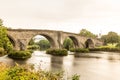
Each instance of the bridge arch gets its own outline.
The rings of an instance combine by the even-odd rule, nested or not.
[[[13,37],[7,34],[7,36],[12,44],[14,48],[16,46],[16,42]]]
[[[56,45],[54,39],[50,36],[46,34],[36,34],[32,36],[28,41],[27,45],[28,45],[31,39],[38,35],[45,37],[50,43],[50,48],[54,48]]]
[[[67,38],[71,40],[73,44],[74,49],[75,48],[79,47],[79,43],[78,39],[74,36],[67,36],[63,39],[63,43],[62,44],[64,49],[64,45],[63,45],[66,38],[67,40]]]
[[[94,43],[92,39],[90,39],[90,38],[86,40],[85,43],[85,48],[93,48],[94,47]]]
[[[69,36],[69,37],[73,42],[75,46],[76,47],[74,48],[79,47],[79,43],[76,37],[72,36]]]

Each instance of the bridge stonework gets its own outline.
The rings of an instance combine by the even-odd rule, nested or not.
[[[78,47],[83,48],[91,48],[96,46],[100,46],[103,45],[103,42],[99,41],[101,40],[85,37],[78,35],[80,34],[71,33],[60,31],[47,30],[43,30],[27,29],[8,29],[8,33],[7,31],[8,36],[12,41],[14,45],[14,48],[17,50],[23,50],[27,49],[27,46],[31,39],[37,35],[41,35],[47,38],[51,44],[51,48],[63,48],[63,44],[64,40],[68,37],[72,39],[73,43],[74,43],[76,48]]]

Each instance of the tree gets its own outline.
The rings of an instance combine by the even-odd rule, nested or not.
[[[0,47],[2,48],[7,52],[11,51],[13,49],[13,45],[12,44],[7,36],[7,28],[3,26],[3,22],[1,18],[0,21]]]
[[[2,26],[0,26],[0,47],[5,49],[5,51],[10,52],[8,51],[12,50],[13,47],[12,44],[7,36],[7,31],[6,27]]]
[[[82,36],[95,38],[98,37],[96,35],[85,29],[82,29],[79,34]]]
[[[72,40],[70,38],[66,38],[63,44],[63,47],[68,50],[70,50],[70,48],[73,48],[74,44]]]
[[[101,39],[104,43],[104,45],[107,45],[107,35],[103,35],[102,34]]]
[[[0,26],[4,25],[3,24],[3,22],[1,18],[0,20]]]
[[[45,50],[49,48],[50,48],[50,44],[48,40],[44,39],[41,40],[37,43],[36,44],[40,46],[40,50]]]
[[[105,44],[110,43],[115,44],[113,43],[118,43],[120,39],[119,35],[117,33],[110,31],[107,35],[103,35],[101,38],[104,42]]]

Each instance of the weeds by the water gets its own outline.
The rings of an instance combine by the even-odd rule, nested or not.
[[[41,69],[40,69],[37,71],[34,70],[33,65],[32,66],[28,65],[21,66],[17,64],[15,64],[17,65],[13,67],[9,67],[4,64],[0,63],[0,68],[1,66],[0,73],[0,80],[66,80],[64,77],[63,71],[61,72],[62,71],[58,72],[45,71]],[[79,75],[74,74],[76,75],[72,76],[72,78],[68,80],[79,80]]]

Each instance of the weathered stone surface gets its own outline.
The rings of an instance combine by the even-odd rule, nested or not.
[[[37,35],[41,35],[47,38],[51,44],[51,47],[54,48],[62,48],[64,40],[68,37],[72,39],[75,45],[75,47],[79,47],[83,48],[88,47],[90,48],[91,47],[99,46],[103,44],[103,42],[99,41],[101,40],[85,37],[78,35],[80,34],[71,33],[60,31],[47,30],[43,30],[27,29],[8,29],[8,37],[13,40],[14,44],[14,48],[17,50],[26,49],[26,47],[31,39],[35,36]]]

